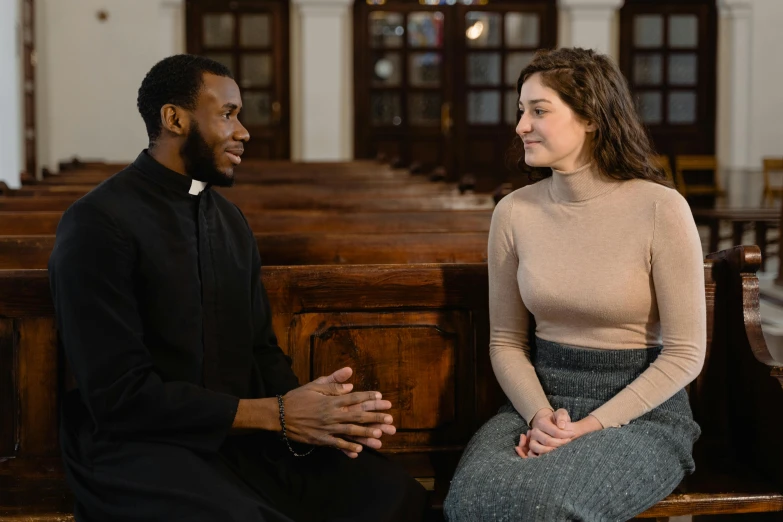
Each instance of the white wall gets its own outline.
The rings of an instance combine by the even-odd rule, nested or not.
[[[87,159],[98,158],[110,161],[130,161],[146,143],[145,129],[135,107],[137,89],[145,73],[159,59],[185,50],[184,0],[37,0],[36,39],[39,63],[37,70],[37,115],[39,164],[51,168],[74,155]],[[750,93],[751,130],[748,139],[745,170],[759,170],[763,155],[783,155],[783,69],[780,65],[783,48],[779,33],[783,23],[783,0],[753,0]],[[302,63],[309,62],[301,54],[305,48],[299,19],[292,7],[291,20],[292,155],[295,160],[304,156],[303,143],[308,126],[303,111]],[[718,98],[717,111],[717,148],[719,158],[729,146],[731,103],[736,97],[731,91],[731,30],[725,19],[720,18],[719,34]],[[337,157],[352,157],[353,119],[348,113],[353,107],[350,89],[344,89],[334,105],[347,113],[335,123]],[[343,55],[333,64],[321,64],[328,70],[340,69],[345,78],[351,79],[352,71],[351,23],[346,23],[345,41],[340,44]],[[572,21],[560,9],[558,44],[572,45]],[[616,14],[611,23],[612,56],[619,55],[619,22]],[[0,37],[9,41],[14,32],[9,17],[0,15]],[[7,60],[0,71],[7,70],[14,45],[0,45],[0,60]],[[18,0],[0,0],[5,13],[13,9]],[[109,19],[101,24],[95,15],[101,8],[109,12]],[[3,140],[1,145],[21,149],[20,141]],[[6,91],[2,96],[18,96]]]
[[[783,156],[783,40],[780,35],[783,28],[783,0],[752,0],[751,5],[753,10],[752,19],[751,104],[751,129],[749,159],[751,168],[760,169],[762,156]]]
[[[85,159],[93,158],[120,162],[131,161],[147,143],[145,127],[136,109],[137,90],[145,74],[159,60],[169,55],[184,52],[184,2],[168,0],[37,0],[37,48],[40,59],[38,70],[38,123],[42,166],[55,167],[57,162],[76,155]],[[101,10],[108,11],[109,19],[101,23],[96,15]]]
[[[21,12],[18,0],[0,0],[0,180],[14,188],[19,186],[19,177],[22,167],[21,112],[22,102],[20,84],[21,71],[20,66],[21,41],[20,40]]]
[[[17,171],[21,173],[22,171],[26,170],[25,132],[24,97],[24,76],[23,61],[24,57],[23,34],[23,0],[17,0],[17,14],[16,18],[17,30],[16,43],[17,41],[16,54],[17,88],[18,109],[17,110],[17,128],[20,132],[17,136],[17,142],[19,163]],[[17,179],[12,179],[10,185],[16,187]]]

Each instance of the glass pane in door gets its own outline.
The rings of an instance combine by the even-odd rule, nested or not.
[[[680,48],[693,48],[697,47],[698,41],[698,18],[694,15],[671,15],[669,18],[669,33],[668,38],[669,42],[669,46]]]
[[[638,85],[660,85],[662,81],[663,69],[661,54],[637,54],[634,58],[633,71],[634,69],[634,82]]]
[[[467,83],[470,85],[499,85],[501,80],[501,57],[500,53],[469,53],[467,59]]]
[[[266,92],[244,92],[242,97],[243,99],[243,108],[240,114],[240,120],[247,126],[254,126],[267,125],[271,124],[272,118],[272,98],[270,93]]]
[[[412,53],[409,58],[409,76],[408,81],[409,85],[416,87],[438,87],[441,83],[441,66],[442,58],[440,53]]]
[[[412,126],[438,126],[441,122],[441,107],[442,103],[440,93],[413,93],[408,96],[409,104],[409,121]]]
[[[689,53],[685,54],[673,54],[669,56],[669,66],[668,77],[670,85],[695,85],[697,81],[697,55],[694,53]]]
[[[243,47],[267,47],[271,45],[271,17],[267,14],[244,14],[240,16],[240,45]]]
[[[691,124],[696,122],[696,92],[685,91],[683,92],[672,92],[669,94],[668,107],[668,122],[674,124]]]
[[[648,124],[660,124],[662,121],[662,94],[658,91],[651,91],[647,92],[642,92],[637,95],[637,109],[643,123]]]
[[[472,91],[468,93],[468,123],[482,125],[500,123],[500,109],[501,97],[499,91]]]
[[[229,47],[233,45],[234,31],[234,16],[230,13],[210,13],[203,16],[203,46],[208,48],[211,47]]]
[[[369,14],[369,21],[370,43],[371,47],[391,47],[396,48],[402,46],[405,29],[403,25],[403,14],[380,11],[374,11]]]
[[[388,52],[375,54],[373,58],[372,79],[372,86],[391,87],[400,86],[402,77],[401,54]]]
[[[466,42],[468,47],[496,47],[500,46],[500,31],[501,15],[497,13],[471,11],[466,14],[465,27],[466,25]]]
[[[663,45],[663,15],[636,15],[634,18],[634,45],[641,48],[660,47]]]
[[[402,121],[401,114],[401,105],[400,94],[393,92],[382,92],[380,93],[375,93],[371,95],[371,124],[378,126],[391,125],[396,126],[401,125]]]
[[[539,15],[535,14],[521,13],[507,13],[505,16],[505,43],[506,47],[530,47],[534,48],[539,46],[540,39],[539,32]]]
[[[271,54],[245,54],[241,56],[241,75],[240,84],[242,88],[261,87],[266,87],[272,85],[273,75],[273,64]]]
[[[408,17],[408,42],[411,47],[433,47],[438,48],[443,46],[443,37],[444,15],[440,12],[413,12]]]

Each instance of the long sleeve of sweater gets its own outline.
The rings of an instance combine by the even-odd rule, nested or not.
[[[501,387],[518,412],[529,422],[538,410],[551,407],[530,359],[529,329],[530,325],[529,314],[521,297],[517,281],[518,259],[513,243],[510,215],[513,205],[513,198],[504,198],[498,205],[493,214],[488,243],[488,264],[490,305],[490,356],[494,373]]]
[[[706,346],[706,310],[702,253],[698,232],[686,201],[676,191],[644,180],[612,181],[585,169],[571,173],[554,172],[553,177],[514,192],[501,201],[494,212],[488,246],[490,309],[490,354],[496,378],[516,409],[527,421],[541,408],[551,408],[531,361],[530,314],[535,317],[537,337],[566,345],[596,349],[639,349],[662,345],[662,353],[641,375],[609,401],[591,413],[606,427],[623,425],[655,408],[691,382],[702,368]]]

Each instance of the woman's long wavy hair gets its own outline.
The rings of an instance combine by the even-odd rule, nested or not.
[[[673,186],[653,157],[655,153],[648,135],[637,114],[626,80],[615,63],[606,56],[593,51],[579,48],[562,48],[555,50],[539,50],[530,63],[522,70],[517,83],[517,95],[521,90],[522,85],[533,73],[541,73],[542,83],[555,91],[564,102],[584,121],[594,123],[597,127],[593,139],[593,162],[602,174],[619,180],[644,179],[666,186]],[[520,137],[516,136],[509,153],[509,158],[521,170],[527,172],[531,180],[537,181],[553,175],[550,168],[527,166],[524,161],[524,147]]]

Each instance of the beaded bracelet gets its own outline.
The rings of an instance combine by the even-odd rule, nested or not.
[[[283,395],[276,395],[279,407],[279,412],[280,422],[282,430],[282,437],[291,453],[296,457],[303,457],[307,456],[314,451],[314,447],[305,453],[301,454],[296,452],[291,445],[287,437],[285,421],[285,416],[283,400]]]

